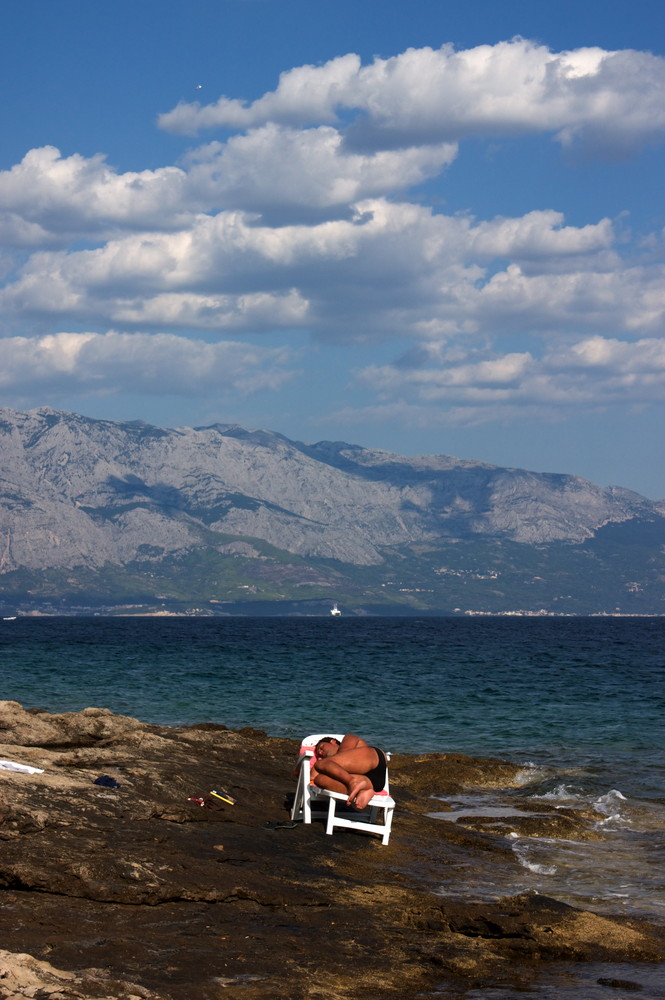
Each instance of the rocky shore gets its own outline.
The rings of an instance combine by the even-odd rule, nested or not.
[[[287,814],[297,744],[254,730],[232,731],[214,724],[177,728],[152,726],[97,708],[57,715],[0,701],[0,759],[40,769],[40,773],[0,769],[0,999],[211,1000],[218,998],[313,1000],[428,997],[438,990],[453,998],[494,983],[520,991],[551,967],[581,963],[622,963],[633,972],[624,989],[638,989],[640,965],[665,959],[662,929],[646,922],[597,915],[540,895],[525,895],[484,903],[466,901],[461,890],[464,874],[517,864],[501,836],[433,819],[431,794],[511,785],[518,771],[514,764],[450,755],[393,756],[390,774],[398,806],[390,845],[383,847],[378,839],[342,830],[327,838],[321,824],[290,826]],[[563,809],[529,819],[529,835],[582,834],[585,818]],[[233,806],[208,797],[221,785],[237,800]]]

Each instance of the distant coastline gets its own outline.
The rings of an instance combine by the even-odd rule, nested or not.
[[[82,607],[66,610],[31,608],[3,618],[6,622],[18,618],[79,617],[120,618],[184,618],[221,619],[237,617],[329,618],[330,614],[328,606],[315,610],[295,609],[289,605],[285,607],[276,602],[268,607],[264,604],[259,605],[247,603],[234,606],[233,610],[222,611],[218,609],[213,610],[193,609],[189,610],[115,607],[101,609],[94,607]],[[392,605],[380,609],[352,608],[345,610],[344,617],[351,618],[383,617],[390,618],[449,618],[454,619],[475,617],[490,618],[559,618],[575,619],[596,618],[665,618],[665,612],[617,612],[597,611],[581,613],[521,609],[517,610],[493,611],[470,609],[456,609],[450,612],[421,609],[401,609]]]

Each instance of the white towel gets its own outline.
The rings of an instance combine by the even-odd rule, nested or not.
[[[43,773],[43,769],[36,768],[31,766],[18,763],[7,760],[0,760],[0,769],[3,769],[33,774],[38,773]]]

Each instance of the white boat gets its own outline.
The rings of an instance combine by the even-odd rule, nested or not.
[[[336,603],[335,603],[332,608],[330,612],[331,615],[336,617],[337,616],[341,616],[341,612],[338,607]]]
[[[15,621],[17,616],[6,616],[8,617],[3,617],[3,620],[6,621]]]

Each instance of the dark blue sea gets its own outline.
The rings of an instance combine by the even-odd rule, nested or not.
[[[521,766],[519,787],[431,800],[443,823],[503,813],[496,834],[511,844],[518,865],[469,876],[462,888],[467,897],[485,899],[528,889],[600,912],[665,919],[665,618],[393,618],[329,617],[110,618],[106,617],[26,618],[0,622],[0,698],[56,712],[102,707],[152,723],[175,725],[212,721],[234,728],[253,726],[273,735],[300,739],[309,732],[352,731],[393,752],[453,752],[509,760]],[[525,804],[542,803],[544,808],[590,808],[589,839],[571,841],[523,837],[505,826],[505,815]]]

